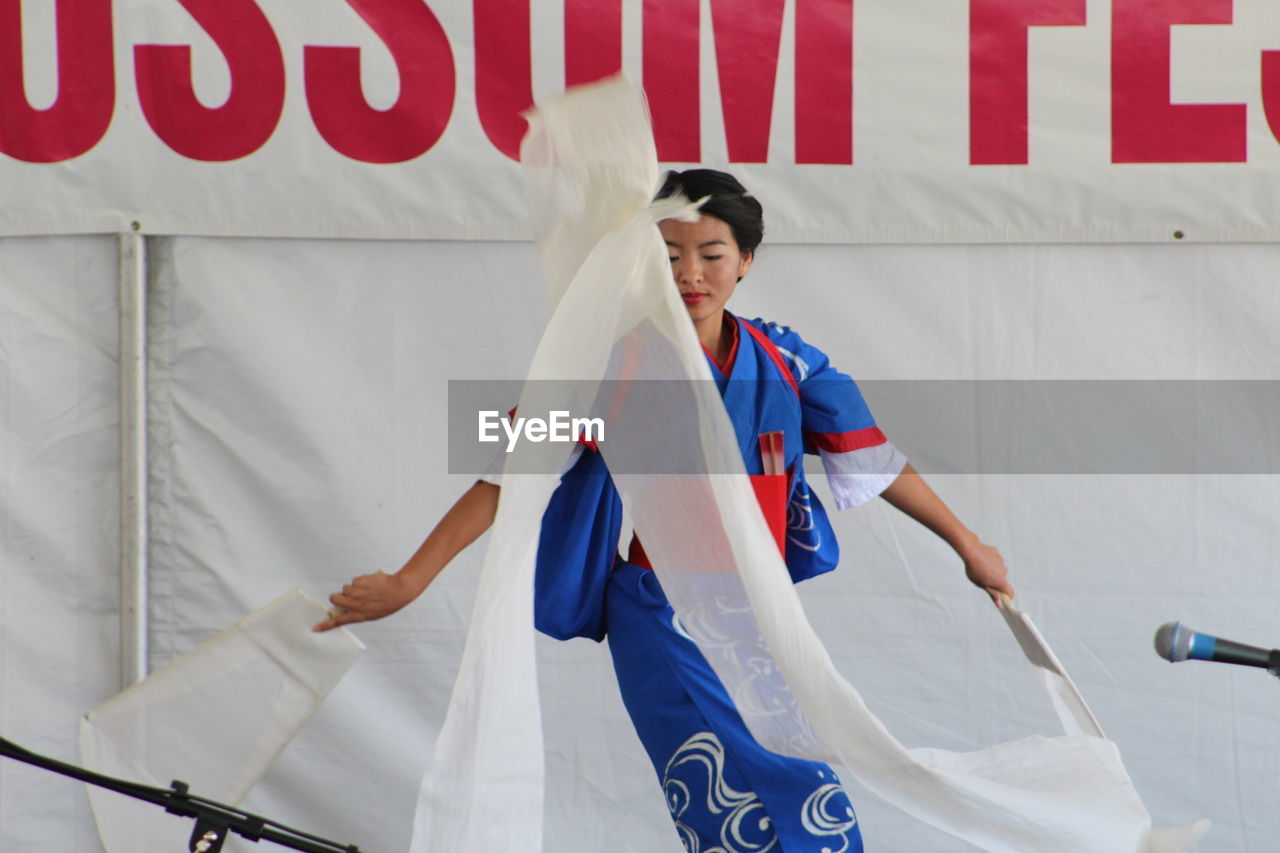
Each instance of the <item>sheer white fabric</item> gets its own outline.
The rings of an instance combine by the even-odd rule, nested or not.
[[[207,642],[89,712],[81,723],[81,755],[84,766],[99,773],[164,788],[176,779],[188,783],[192,794],[234,805],[238,804],[364,650],[362,644],[346,629],[317,634],[310,627],[324,618],[325,608],[296,590],[250,615]],[[192,828],[192,821],[167,814],[160,808],[91,785],[88,790],[101,838],[108,853],[169,853],[183,848]]]
[[[478,475],[478,480],[499,486],[503,485],[503,478],[506,459],[508,454],[503,450],[498,450],[484,471]],[[577,461],[584,449],[581,444],[575,444],[563,463],[560,473],[561,476],[569,471]]]
[[[674,199],[647,205],[658,176],[640,94],[621,80],[583,89],[544,106],[534,117],[524,149],[530,209],[550,278],[552,318],[536,352],[529,379],[633,380],[632,384],[529,383],[519,405],[527,411],[561,408],[608,417],[601,449],[669,600],[725,685],[758,742],[775,751],[838,762],[876,792],[924,821],[990,851],[1054,850],[1063,853],[1170,853],[1187,849],[1204,826],[1152,834],[1149,817],[1111,742],[1095,736],[1033,737],[962,754],[935,749],[906,749],[889,733],[837,670],[808,623],[748,483],[732,429],[684,307],[671,283],[665,248],[654,224],[665,217],[694,215],[693,205]],[[421,794],[413,850],[534,850],[541,836],[542,762],[531,621],[533,562],[540,518],[557,479],[551,474],[507,476],[457,685]],[[545,455],[541,470],[558,471],[568,448],[528,443],[514,452]],[[525,399],[556,392],[567,399]]]
[[[648,202],[657,183],[657,163],[642,101],[636,92],[614,86],[588,88],[576,98],[549,104],[531,118],[532,130],[522,151],[533,218],[548,271],[553,313],[533,358],[519,408],[525,411],[591,411],[594,399],[551,399],[552,395],[585,395],[593,390],[593,383],[537,382],[541,379],[602,379],[621,329],[630,329],[647,316],[657,295],[644,283],[666,273],[667,261]],[[532,628],[533,569],[542,513],[558,483],[557,474],[506,474],[458,678],[421,790],[412,845],[414,851],[485,849],[528,851],[541,844],[544,771]],[[510,460],[518,470],[561,471],[571,448],[563,444],[523,442],[514,448]],[[577,151],[567,167],[574,180],[564,181],[560,158],[565,150]],[[659,218],[678,212],[685,205],[667,204]],[[600,120],[582,122],[582,107]]]

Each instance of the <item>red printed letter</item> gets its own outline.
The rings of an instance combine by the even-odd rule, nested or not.
[[[801,0],[796,4],[795,35],[795,154],[797,163],[851,164],[853,160],[853,0]]]
[[[1115,163],[1239,162],[1246,161],[1246,108],[1244,104],[1171,105],[1171,61],[1170,26],[1177,24],[1229,24],[1232,19],[1232,0],[1113,0],[1112,65],[1112,158]]]
[[[56,9],[58,97],[48,109],[32,109],[26,97],[21,22],[21,0],[0,0],[0,152],[19,160],[40,163],[56,162],[74,158],[90,150],[104,135],[110,123],[115,99],[111,0],[58,0]]]
[[[476,104],[482,126],[491,142],[508,157],[518,160],[520,143],[528,124],[519,114],[532,106],[530,11],[528,0],[474,0],[474,15],[476,70]]]
[[[643,0],[643,85],[648,98],[659,161],[697,163],[700,159],[700,133],[699,0]]]
[[[783,0],[710,0],[728,156],[731,162],[766,162],[782,22]]]
[[[970,0],[970,162],[975,165],[994,164],[1020,165],[1028,163],[1028,28],[1034,26],[1085,25],[1086,0]]]
[[[1274,138],[1280,141],[1280,51],[1263,51],[1261,65],[1261,87],[1264,110],[1268,123]]]
[[[224,105],[208,108],[197,99],[192,82],[190,45],[136,45],[134,50],[138,90],[143,113],[156,134],[177,153],[199,161],[227,161],[247,156],[263,145],[272,134],[280,118],[284,100],[285,72],[279,43],[265,16],[252,0],[178,0],[219,46],[230,70],[231,92]]]
[[[397,102],[388,110],[371,109],[363,95],[358,47],[305,46],[304,51],[304,77],[309,109],[319,133],[337,152],[356,160],[373,163],[392,163],[410,160],[430,149],[442,135],[452,113],[456,81],[452,53],[443,28],[423,0],[348,0],[351,6],[385,43],[396,63],[401,80]]]
[[[795,115],[796,163],[852,163],[852,56],[853,0],[799,0],[796,9],[796,72]],[[728,156],[731,162],[765,162],[767,158],[781,32],[784,0],[710,0]],[[659,159],[666,162],[698,162],[701,158],[700,133],[699,0],[643,0],[643,80],[650,107]]]
[[[622,0],[564,0],[565,54],[565,86],[572,86],[592,82],[619,72],[622,66]]]

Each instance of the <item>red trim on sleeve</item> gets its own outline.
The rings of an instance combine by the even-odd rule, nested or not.
[[[805,431],[804,436],[806,445],[830,452],[848,452],[881,445],[887,443],[887,439],[878,427],[870,427],[842,433],[823,433]]]

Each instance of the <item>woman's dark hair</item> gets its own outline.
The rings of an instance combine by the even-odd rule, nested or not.
[[[753,253],[762,241],[764,229],[762,205],[730,174],[712,169],[692,169],[681,172],[669,171],[655,198],[661,199],[680,194],[693,201],[709,197],[699,210],[723,221],[729,226],[742,254]]]

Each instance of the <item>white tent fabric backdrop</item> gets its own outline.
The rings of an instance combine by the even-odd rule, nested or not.
[[[0,734],[36,752],[75,761],[79,716],[119,690],[118,500],[116,251],[114,238],[106,237],[4,239],[0,246]],[[94,850],[99,845],[83,786],[23,764],[0,760],[0,849],[9,850]]]
[[[397,566],[472,477],[448,472],[444,435],[446,379],[520,377],[547,314],[531,244],[154,239],[152,296],[152,667],[166,663],[293,584],[322,595],[358,571]],[[1153,628],[1170,619],[1261,646],[1280,635],[1280,479],[1274,475],[960,474],[929,477],[958,513],[1007,555],[1021,597],[1116,744],[1157,825],[1204,815],[1215,823],[1200,851],[1267,851],[1280,844],[1280,821],[1271,805],[1280,763],[1276,686],[1265,674],[1205,663],[1170,668],[1150,651]],[[794,326],[861,379],[1280,379],[1280,294],[1273,285],[1278,246],[766,246],[733,307]],[[118,690],[114,531],[116,523],[114,243],[105,237],[0,241],[0,332],[4,356],[3,573],[0,577],[0,733],[36,750],[73,760],[77,717]],[[985,598],[968,586],[947,549],[882,504],[835,516],[844,555],[840,571],[800,586],[809,614],[843,671],[902,742],[968,749],[1055,725],[1048,701],[1025,706],[1009,698],[1008,678],[1021,654]],[[478,569],[479,551],[464,554],[421,601],[390,620],[358,629],[370,650],[246,800],[246,807],[377,852],[406,849],[418,781],[453,683]],[[657,785],[617,698],[605,650],[585,641],[547,642],[539,646],[548,757],[547,850],[678,851]],[[79,787],[15,764],[0,768],[0,843],[8,850],[92,849],[93,825]],[[877,849],[969,849],[853,791],[864,832]]]

